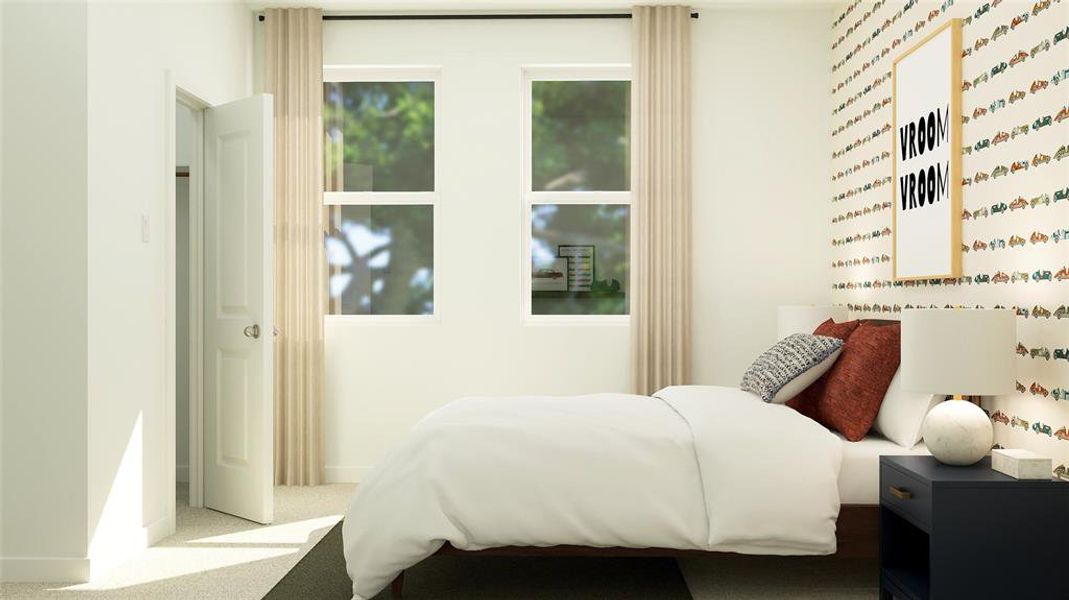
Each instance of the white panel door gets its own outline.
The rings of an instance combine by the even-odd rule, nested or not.
[[[210,508],[261,523],[273,520],[273,504],[272,293],[273,245],[272,142],[272,96],[259,95],[205,110],[204,127],[204,388],[203,419],[204,505]]]

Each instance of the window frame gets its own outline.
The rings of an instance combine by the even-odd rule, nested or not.
[[[532,174],[533,146],[532,126],[533,122],[532,105],[533,81],[633,81],[631,64],[604,64],[526,65],[522,67],[523,124],[521,201],[522,209],[522,276],[521,289],[524,325],[579,325],[618,326],[629,325],[633,306],[631,281],[628,282],[628,313],[623,315],[582,314],[578,315],[545,315],[533,314],[531,282],[532,270],[531,259],[532,237],[531,210],[536,205],[625,205],[629,207],[628,257],[630,278],[634,280],[630,261],[634,251],[635,214],[632,208],[632,190],[622,191],[534,191]]]
[[[429,191],[359,191],[323,192],[323,205],[327,210],[334,206],[356,205],[362,206],[413,205],[431,206],[433,239],[431,259],[433,274],[432,313],[419,315],[399,314],[325,314],[326,321],[340,323],[349,322],[364,325],[423,325],[440,323],[441,307],[440,280],[438,259],[441,255],[439,170],[441,150],[441,67],[429,65],[323,65],[323,83],[338,82],[429,82],[433,84],[434,96],[434,108],[433,189]]]

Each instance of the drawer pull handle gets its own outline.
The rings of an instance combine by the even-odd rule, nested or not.
[[[899,499],[906,500],[910,499],[914,496],[909,490],[895,486],[890,486],[890,491],[892,495]]]

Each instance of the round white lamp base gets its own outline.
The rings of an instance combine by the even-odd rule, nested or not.
[[[923,439],[928,449],[937,460],[947,465],[965,466],[974,464],[986,456],[991,449],[993,440],[993,429],[989,416],[978,406],[966,400],[948,400],[936,405],[927,415],[922,427]]]

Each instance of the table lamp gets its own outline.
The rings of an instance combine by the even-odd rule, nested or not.
[[[830,318],[837,322],[842,322],[848,319],[848,309],[844,306],[820,305],[790,305],[778,307],[778,316],[777,331],[778,339],[783,339],[795,333],[811,334],[820,324]]]
[[[927,415],[922,426],[922,435],[930,453],[942,463],[961,466],[975,464],[990,451],[993,439],[993,429],[988,415],[976,404],[962,398],[966,396],[998,395],[1012,393],[1015,389],[1015,363],[1016,323],[1013,311],[997,309],[909,309],[902,312],[901,327],[901,365],[902,387],[907,390],[933,394],[954,395],[954,399],[937,404]]]

